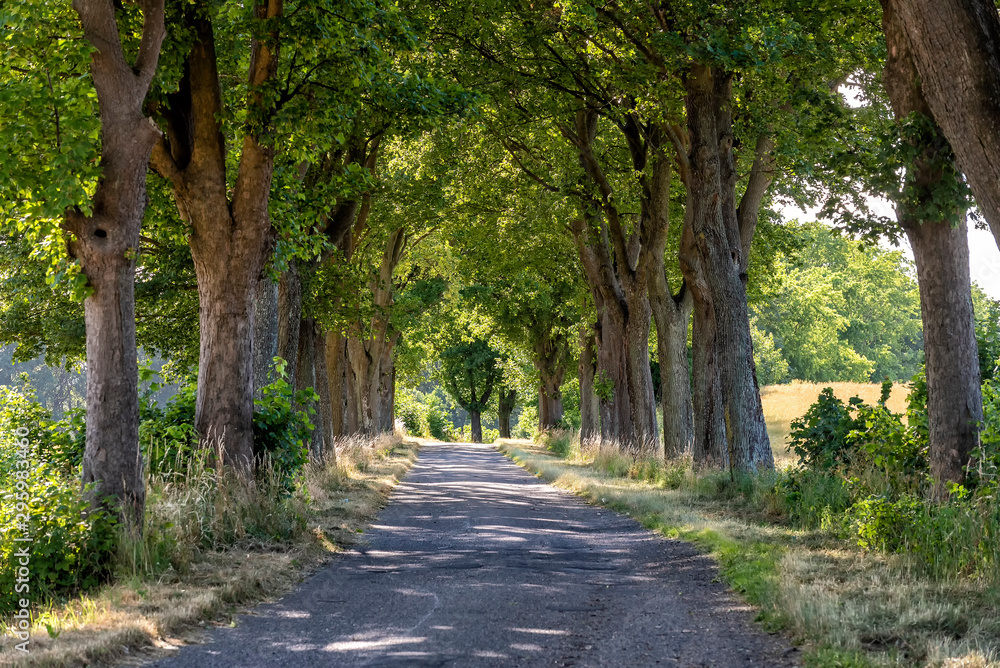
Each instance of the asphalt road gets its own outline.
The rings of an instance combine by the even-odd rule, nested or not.
[[[794,666],[793,652],[782,638],[768,635],[751,622],[752,614],[719,583],[713,563],[683,542],[659,538],[627,517],[594,507],[531,476],[489,446],[440,444],[424,446],[419,458],[367,535],[370,545],[336,559],[279,602],[257,607],[234,627],[212,630],[207,644],[187,646],[156,665],[168,668],[195,666],[615,666]]]

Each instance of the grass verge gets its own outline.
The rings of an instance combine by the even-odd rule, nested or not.
[[[594,503],[632,516],[647,527],[666,536],[690,541],[718,559],[722,577],[759,611],[758,618],[768,630],[783,630],[802,648],[805,667],[936,666],[951,668],[977,668],[1000,665],[1000,594],[995,587],[973,579],[931,580],[910,568],[897,556],[866,552],[824,530],[807,531],[789,528],[766,497],[767,481],[731,480],[724,474],[695,475],[687,462],[663,465],[602,452],[582,454],[577,449],[566,459],[557,458],[540,446],[524,441],[501,441],[499,449],[529,471]]]
[[[336,465],[308,465],[297,493],[304,527],[282,540],[250,532],[227,545],[206,550],[184,551],[185,558],[160,569],[148,570],[149,554],[127,554],[121,570],[130,574],[92,594],[50,605],[34,614],[28,655],[13,651],[19,640],[9,634],[0,638],[0,665],[39,666],[108,665],[137,655],[169,650],[197,638],[207,627],[234,624],[238,608],[282,595],[339,552],[363,540],[363,532],[387,500],[394,486],[416,460],[419,442],[385,436],[375,441],[349,441],[340,445]],[[147,516],[172,517],[166,528],[177,529],[177,505],[186,503],[193,509],[189,485],[185,486],[183,501],[178,494],[163,493],[156,508],[147,503]]]

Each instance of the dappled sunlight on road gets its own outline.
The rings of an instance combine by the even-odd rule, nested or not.
[[[213,656],[210,665],[390,665],[413,666],[468,665],[650,665],[662,659],[665,664],[760,665],[747,658],[761,653],[760,639],[733,641],[735,627],[744,630],[748,615],[716,581],[714,567],[687,545],[664,540],[640,528],[631,518],[591,506],[534,478],[488,447],[463,444],[429,444],[367,536],[369,542],[308,580],[299,592],[244,619],[242,628],[219,635],[217,642],[227,644],[226,663]],[[192,650],[166,665],[209,665]]]

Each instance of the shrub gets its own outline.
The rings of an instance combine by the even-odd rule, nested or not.
[[[408,435],[415,436],[419,436],[422,432],[420,416],[416,406],[408,406],[400,412],[399,416]]]
[[[811,529],[821,528],[837,530],[835,518],[840,517],[852,504],[849,486],[841,475],[823,471],[801,469],[786,472],[777,477],[773,490],[779,502],[780,510],[787,515],[793,525]]]
[[[972,464],[967,470],[966,487],[974,491],[979,498],[998,499],[997,495],[1000,490],[1000,382],[988,381],[982,385],[984,418],[980,435],[980,447],[973,453]]]
[[[833,389],[828,387],[823,389],[817,400],[801,418],[792,421],[789,442],[791,447],[798,456],[801,464],[809,468],[824,470],[829,470],[839,465],[849,464],[854,453],[849,437],[860,425],[851,415],[850,408],[855,408],[863,403],[857,396],[851,399],[848,406],[834,396]]]
[[[523,406],[519,416],[517,424],[512,428],[512,437],[519,438],[531,439],[535,437],[538,426],[538,412],[537,405],[533,403],[528,403]]]
[[[117,541],[115,523],[104,510],[89,510],[76,479],[68,479],[52,465],[42,464],[25,472],[25,478],[12,476],[7,488],[12,491],[0,510],[0,525],[6,529],[0,538],[0,614],[12,611],[18,598],[28,598],[34,606],[46,599],[64,597],[93,588],[110,578]],[[15,572],[21,565],[14,554],[25,545],[29,546],[29,592],[15,592]],[[29,543],[15,541],[25,533],[33,539]]]
[[[315,409],[299,407],[309,406],[319,398],[311,388],[294,392],[286,377],[284,360],[276,360],[277,380],[261,388],[261,397],[254,402],[253,424],[254,444],[257,468],[262,470],[269,464],[282,479],[286,492],[291,490],[292,478],[308,462],[308,447],[313,427],[309,418]],[[154,474],[188,470],[191,460],[199,450],[200,437],[194,426],[197,385],[191,382],[182,386],[174,397],[162,409],[147,401],[142,404],[142,421],[140,425],[140,440],[150,472]],[[158,387],[154,384],[149,392],[154,392]]]
[[[453,426],[447,418],[442,410],[435,402],[427,407],[425,415],[428,435],[436,439],[444,441],[452,440],[452,436]]]
[[[30,387],[20,390],[0,385],[0,483],[13,457],[14,431],[25,428],[28,432],[26,437],[30,443],[29,458],[33,463],[46,462],[56,467],[65,475],[72,476],[82,463],[85,441],[85,412],[82,408],[68,411],[62,420],[54,421],[50,412],[35,399],[34,391]]]
[[[547,450],[560,457],[566,458],[570,453],[573,443],[573,432],[565,429],[553,429],[540,432],[537,436],[535,441],[545,446]]]
[[[908,544],[907,538],[924,510],[923,500],[910,495],[905,495],[895,500],[882,496],[871,496],[856,503],[850,508],[849,521],[854,529],[859,545],[866,549],[890,552],[899,552]]]
[[[286,492],[291,490],[291,480],[309,460],[308,446],[314,426],[308,417],[316,412],[312,405],[320,399],[311,387],[295,392],[284,377],[284,363],[278,365],[279,377],[272,383],[262,388],[260,399],[255,400],[255,410],[253,416],[254,446],[258,470],[267,470],[265,464],[269,464],[274,474],[278,475]],[[301,409],[297,406],[310,406],[306,409]]]

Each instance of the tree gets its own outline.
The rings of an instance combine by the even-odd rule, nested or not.
[[[476,338],[470,341],[458,341],[443,350],[440,355],[441,365],[441,376],[444,386],[453,399],[468,412],[471,420],[471,432],[472,442],[482,443],[481,413],[487,408],[493,392],[502,379],[502,371],[499,353],[491,347],[485,339]]]
[[[82,160],[88,156],[86,127],[70,110],[63,128],[59,99],[52,99],[55,153],[62,165],[56,173],[68,182],[63,190],[57,180],[51,192],[37,191],[38,183],[18,185],[24,165],[11,164],[14,207],[20,209],[21,228],[30,227],[38,237],[50,236],[45,219],[59,217],[79,280],[72,281],[84,298],[84,315],[88,368],[86,448],[82,472],[83,484],[94,483],[90,493],[93,503],[108,506],[135,527],[140,527],[145,497],[142,462],[138,442],[139,410],[138,405],[134,278],[140,228],[146,204],[146,168],[150,152],[160,133],[144,112],[144,103],[157,67],[161,45],[165,37],[163,0],[138,2],[142,28],[136,28],[137,15],[124,12],[119,16],[110,0],[76,0],[72,6],[79,16],[86,42],[91,46],[90,72],[100,117],[100,155],[92,197],[79,197],[91,175],[86,167],[73,174],[75,160],[65,160],[71,154]],[[49,37],[43,33],[53,12],[41,8],[42,24],[22,25],[23,34],[13,45],[14,65],[26,85],[44,75],[51,93],[53,69],[57,79],[78,61],[59,62],[60,54],[34,50]],[[12,140],[10,149],[26,141],[38,144],[38,118],[29,110],[5,130]]]
[[[891,251],[865,242],[855,241],[822,223],[807,223],[788,226],[802,241],[801,247],[782,256],[778,265],[783,280],[759,296],[752,307],[759,327],[774,338],[791,378],[820,382],[837,381],[876,382],[888,377],[895,381],[907,381],[919,370],[922,345],[918,287],[912,276],[913,268],[900,251]]]
[[[196,426],[203,438],[222,439],[224,463],[247,475],[253,464],[252,420],[254,377],[253,339],[256,292],[280,227],[293,233],[283,239],[292,245],[309,242],[309,229],[271,219],[269,210],[276,163],[285,170],[280,184],[287,189],[299,167],[321,162],[332,147],[346,142],[342,129],[359,109],[361,82],[370,81],[395,46],[409,47],[413,37],[396,9],[362,1],[342,12],[326,3],[299,3],[286,8],[282,0],[269,0],[246,8],[236,4],[217,6],[203,1],[181,7],[176,22],[179,67],[174,80],[164,81],[155,108],[168,132],[154,150],[151,166],[171,184],[178,211],[191,228],[190,245],[198,280],[201,340]],[[226,34],[221,55],[216,46],[216,32]],[[229,90],[221,77],[246,83]]]
[[[891,58],[911,60],[914,72],[919,76],[920,86],[927,109],[954,151],[958,166],[966,176],[980,209],[1000,247],[1000,130],[994,120],[1000,116],[1000,15],[994,0],[885,0],[882,5],[892,21],[884,24]],[[907,49],[909,56],[904,56],[900,49]]]
[[[883,24],[889,53],[883,78],[897,121],[909,120],[907,142],[912,151],[903,192],[897,199],[897,215],[913,249],[919,280],[927,384],[928,450],[936,497],[943,499],[949,495],[948,484],[963,482],[970,457],[979,444],[979,425],[983,418],[981,383],[972,297],[967,229],[965,219],[967,198],[964,184],[954,165],[949,143],[931,119],[932,112],[923,90],[934,91],[933,79],[925,85],[919,74],[915,52],[892,2],[884,2]],[[991,216],[996,237],[1000,244],[1000,215]],[[983,203],[988,207],[995,204],[988,194]],[[1000,37],[1000,23],[994,23]],[[992,15],[996,16],[995,6],[990,7]],[[978,174],[975,183],[984,175]]]

